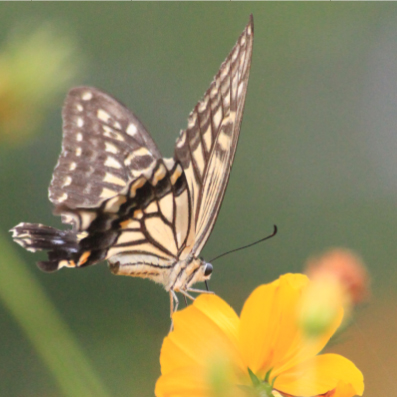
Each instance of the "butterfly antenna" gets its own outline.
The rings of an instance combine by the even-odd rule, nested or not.
[[[278,230],[276,225],[274,225],[274,230],[272,234],[265,237],[259,240],[244,246],[228,251],[210,260],[210,263],[212,263],[216,260],[231,253],[244,249],[245,249],[257,244],[269,239],[275,236],[276,235]]]

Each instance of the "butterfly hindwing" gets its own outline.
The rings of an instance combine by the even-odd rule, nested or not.
[[[135,266],[143,266],[146,272],[152,268],[148,265],[153,261],[153,267],[158,269],[163,266],[168,266],[170,262],[176,262],[186,243],[190,220],[190,203],[185,175],[180,164],[171,159],[158,159],[150,175],[142,175],[128,183],[125,190],[114,197],[104,200],[98,208],[84,208],[70,209],[65,206],[59,208],[63,217],[69,218],[76,230],[63,231],[39,224],[20,223],[13,230],[15,241],[30,251],[48,250],[48,261],[38,263],[42,270],[53,271],[63,267],[85,267],[106,259],[111,263],[113,271],[118,262],[128,262],[135,271]]]

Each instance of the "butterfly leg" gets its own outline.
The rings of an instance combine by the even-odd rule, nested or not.
[[[170,290],[170,316],[172,320],[172,315],[177,311],[179,303],[179,300],[174,290]]]
[[[194,292],[194,290],[190,289],[186,290],[182,290],[182,289],[178,291],[186,297],[193,301],[196,299],[191,295],[187,292],[190,291]]]
[[[178,298],[175,292],[176,291],[170,290],[169,295],[170,293],[170,311],[171,323],[170,330],[169,332],[173,331],[173,318],[172,320],[173,313],[175,313],[176,312],[178,308],[179,302]]]

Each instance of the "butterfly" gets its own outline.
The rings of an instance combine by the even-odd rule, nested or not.
[[[113,274],[147,278],[163,285],[170,295],[171,313],[177,308],[178,300],[175,291],[193,299],[189,292],[201,292],[191,287],[198,282],[206,282],[212,274],[213,266],[198,257],[213,228],[225,193],[238,141],[249,77],[253,42],[253,15],[204,95],[189,115],[187,128],[177,138],[173,158],[163,158],[151,136],[135,115],[110,95],[91,87],[77,87],[70,90],[63,106],[63,133],[62,150],[49,187],[49,198],[55,207],[54,214],[62,216],[62,222],[73,226],[68,230],[60,230],[40,224],[20,223],[11,230],[15,241],[29,251],[48,251],[48,260],[37,263],[39,268],[49,273],[63,267],[82,268],[107,260]]]

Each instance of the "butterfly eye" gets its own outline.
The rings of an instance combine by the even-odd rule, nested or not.
[[[209,263],[207,263],[205,267],[204,274],[206,276],[207,276],[211,275],[213,270],[213,266]]]

